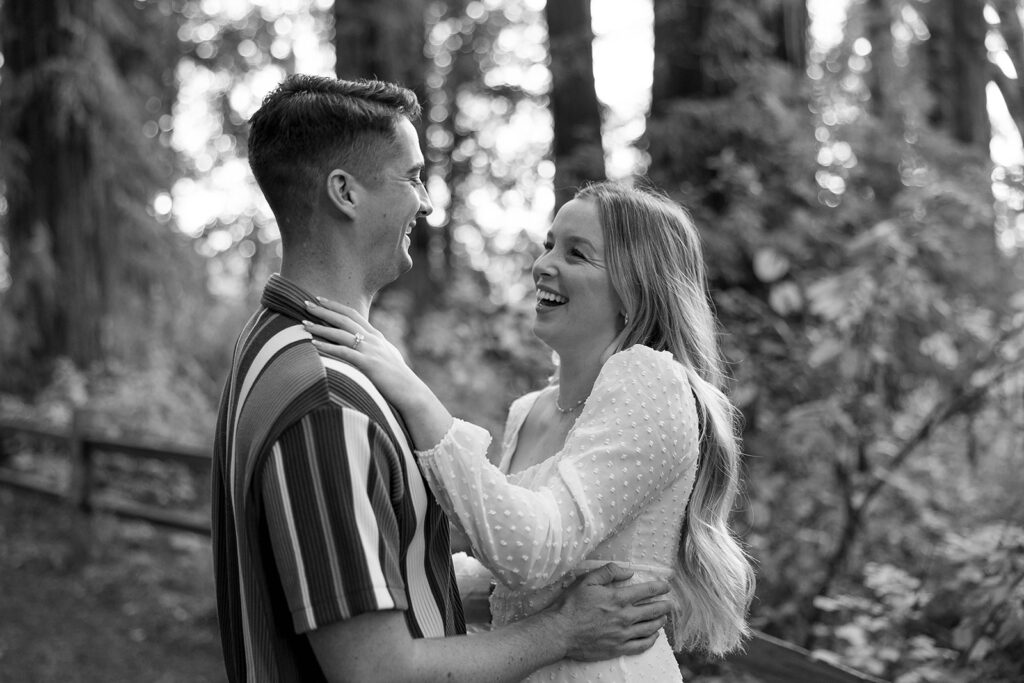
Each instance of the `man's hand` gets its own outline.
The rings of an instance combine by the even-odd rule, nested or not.
[[[632,577],[633,571],[609,563],[577,580],[553,607],[568,637],[567,658],[585,661],[594,661],[642,653],[653,645],[660,629],[666,624],[671,605],[665,597],[669,590],[669,583],[658,580],[626,586],[619,583]]]

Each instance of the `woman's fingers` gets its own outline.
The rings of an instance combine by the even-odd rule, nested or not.
[[[343,344],[335,344],[326,342],[316,339],[311,342],[319,351],[333,357],[352,363],[354,362],[358,355],[351,347]]]
[[[315,303],[320,305],[324,309],[329,311],[335,314],[339,314],[350,318],[363,328],[367,330],[375,330],[368,320],[355,309],[346,305],[317,295]]]
[[[365,328],[354,318],[344,313],[331,310],[325,307],[312,302],[306,301],[306,307],[309,312],[332,326],[353,334],[357,332],[361,332],[365,333]]]
[[[330,345],[340,346],[352,349],[356,349],[366,340],[366,336],[356,328],[351,331],[346,330],[310,322],[311,321],[303,321],[303,327],[312,335],[318,338],[320,342],[325,342]]]

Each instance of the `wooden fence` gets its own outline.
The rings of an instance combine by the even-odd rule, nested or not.
[[[121,454],[131,457],[183,464],[207,482],[211,463],[210,452],[146,440],[112,439],[90,433],[82,419],[76,419],[71,429],[62,431],[19,420],[0,418],[0,450],[6,438],[17,434],[64,446],[70,458],[71,472],[68,485],[62,489],[40,477],[0,467],[0,484],[46,496],[75,506],[84,513],[103,512],[130,519],[141,520],[165,527],[209,536],[211,527],[206,515],[177,510],[120,499],[97,497],[95,489],[96,455],[100,453]],[[849,668],[832,664],[793,644],[756,631],[743,652],[730,655],[726,660],[730,667],[747,673],[763,683],[886,683],[880,679]]]
[[[210,453],[203,450],[147,440],[113,439],[90,432],[85,426],[85,420],[77,416],[69,430],[60,430],[17,420],[0,418],[0,450],[8,436],[19,434],[64,447],[70,459],[70,475],[67,486],[58,487],[52,482],[39,476],[0,467],[0,484],[32,492],[69,503],[85,513],[104,512],[131,519],[143,520],[157,525],[207,535],[211,534],[208,515],[182,510],[169,510],[162,506],[145,504],[121,498],[97,496],[95,475],[97,454],[120,454],[135,459],[148,459],[183,464],[199,478],[208,480],[211,463]]]

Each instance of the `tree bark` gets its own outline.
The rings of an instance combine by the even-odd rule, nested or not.
[[[806,68],[808,53],[807,33],[809,26],[809,18],[806,0],[785,0],[774,8],[773,20],[776,43],[775,57],[801,71]]]
[[[6,0],[3,6],[3,41],[8,85],[8,137],[17,151],[7,195],[9,203],[6,234],[10,258],[11,290],[5,295],[18,326],[19,338],[4,350],[17,372],[4,374],[14,390],[37,374],[49,360],[66,355],[82,367],[102,356],[102,327],[109,285],[103,265],[108,251],[104,231],[104,206],[95,186],[93,152],[89,138],[87,112],[77,110],[74,97],[68,98],[67,88],[78,89],[58,67],[84,59],[84,41],[90,38],[85,28],[95,25],[94,3],[76,3],[57,0]]]
[[[929,121],[958,141],[987,153],[991,135],[986,98],[986,85],[989,79],[989,67],[985,42],[987,28],[983,13],[985,0],[945,0],[928,4],[926,19],[931,36],[926,44],[929,88],[934,95],[934,103],[928,114]]]
[[[145,346],[153,337],[154,307],[166,312],[173,306],[152,300],[155,292],[172,280],[183,281],[181,259],[192,253],[176,250],[182,246],[151,213],[155,192],[169,188],[175,167],[172,151],[143,134],[143,123],[169,114],[176,90],[172,74],[178,50],[173,41],[179,15],[166,14],[154,4],[125,5],[117,0],[5,0],[0,7],[0,34],[5,58],[0,125],[3,151],[9,155],[4,173],[9,207],[3,227],[10,258],[11,285],[0,308],[0,379],[6,390],[32,392],[46,380],[50,362],[64,356],[83,369],[113,353]]]
[[[339,78],[372,78],[398,83],[413,90],[423,102],[425,93],[424,9],[422,0],[334,0],[336,73]]]
[[[654,0],[654,62],[651,115],[658,116],[664,114],[669,103],[675,98],[701,96],[707,94],[703,66],[703,49],[704,34],[711,12],[711,0]]]
[[[593,33],[591,23],[590,0],[548,0],[545,11],[548,27],[552,82],[550,98],[553,121],[553,154],[555,166],[555,183],[556,209],[570,199],[579,187],[589,181],[596,181],[605,179],[604,157],[601,132],[601,113],[596,93],[593,69]]]
[[[1006,103],[1009,111],[1019,132],[1024,132],[1024,87],[1022,87],[1020,75],[1024,73],[1024,32],[1017,9],[1017,0],[994,0],[993,4],[997,10],[1000,20],[999,30],[1007,45],[1007,53],[1018,77],[1013,79],[1006,76],[999,67],[991,65],[990,72]]]
[[[336,76],[345,79],[370,78],[397,83],[414,91],[424,109],[424,120],[417,126],[421,149],[426,150],[425,132],[429,117],[426,105],[425,9],[423,0],[335,0],[333,11],[335,31]],[[388,288],[391,292],[404,291],[417,301],[435,295],[445,274],[438,269],[437,259],[430,258],[436,243],[443,243],[443,238],[422,218],[411,235],[410,253],[414,267]]]
[[[893,23],[891,0],[868,0],[866,7],[866,33],[871,46],[871,68],[867,75],[867,79],[870,96],[869,111],[886,124],[890,130],[899,131],[903,128],[902,111],[899,100],[899,73],[895,61],[892,29]]]

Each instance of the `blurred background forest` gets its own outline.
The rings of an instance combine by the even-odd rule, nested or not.
[[[0,414],[64,426],[79,418],[105,434],[146,436],[206,447],[233,340],[279,260],[277,229],[245,165],[245,121],[283,75],[297,71],[398,80],[417,91],[426,110],[421,132],[435,213],[413,233],[415,268],[379,296],[374,318],[456,414],[499,430],[510,399],[541,384],[552,368],[548,355],[531,333],[533,299],[529,268],[552,213],[586,179],[647,179],[690,208],[705,238],[714,300],[732,373],[731,394],[745,416],[745,492],[734,521],[758,563],[754,627],[880,677],[898,681],[1011,681],[1024,677],[1024,216],[1024,3],[1014,0],[343,0],[0,0]],[[21,680],[94,680],[89,665],[103,651],[138,680],[220,680],[206,540],[98,521],[89,526],[4,492],[0,500],[0,670],[21,671]],[[162,503],[204,508],[206,487],[156,467],[138,493]],[[47,449],[7,439],[4,466],[65,476]],[[65,601],[55,641],[35,602]],[[127,477],[130,463],[110,461],[103,478]],[[63,550],[62,538],[92,538],[85,552]],[[171,626],[152,626],[153,613],[171,613]],[[69,603],[60,582],[84,585]]]

